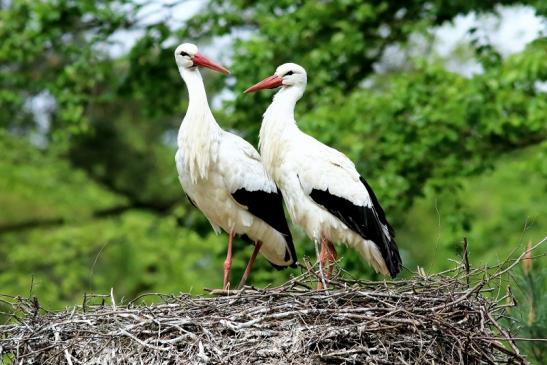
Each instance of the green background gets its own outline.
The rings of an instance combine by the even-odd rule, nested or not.
[[[174,162],[176,132],[187,107],[186,90],[175,65],[173,51],[178,42],[192,41],[222,60],[233,71],[230,77],[202,71],[218,123],[256,145],[261,116],[271,99],[271,91],[242,96],[241,91],[274,72],[276,65],[291,61],[304,65],[308,72],[308,90],[297,106],[296,117],[302,130],[347,154],[374,188],[395,229],[405,267],[414,271],[418,265],[430,273],[453,266],[460,257],[463,236],[469,237],[472,265],[494,264],[542,239],[547,231],[547,94],[536,86],[547,79],[547,40],[543,34],[516,54],[504,56],[471,28],[468,41],[449,56],[436,55],[431,46],[435,41],[432,29],[471,12],[496,16],[500,4],[488,1],[364,1],[206,0],[185,22],[167,19],[171,14],[146,20],[145,5],[131,1],[0,1],[0,284],[0,294],[37,296],[44,307],[54,309],[81,302],[84,293],[108,293],[112,287],[117,297],[128,300],[144,292],[203,294],[203,287],[220,287],[227,235],[215,235],[203,216],[187,202],[179,185]],[[523,336],[545,336],[544,246],[534,260],[532,273],[516,272],[514,284],[522,305],[514,316],[523,320],[514,326]],[[248,283],[261,287],[282,282],[300,270],[276,272],[260,257]],[[342,265],[357,277],[379,279],[356,253],[341,247]],[[232,277],[237,282],[252,251],[245,242],[236,242]],[[466,77],[447,70],[446,62],[471,60],[481,65],[483,72]],[[377,72],[386,49],[395,45],[405,56],[402,64]],[[297,227],[292,226],[299,256],[314,259],[314,246]],[[547,16],[545,1],[499,1],[502,5],[523,4],[532,7],[538,16]],[[110,51],[120,33],[132,34],[127,53]],[[28,107],[39,100],[49,100],[48,108]],[[530,347],[537,357],[545,355],[545,347]],[[184,1],[164,3],[167,10]]]

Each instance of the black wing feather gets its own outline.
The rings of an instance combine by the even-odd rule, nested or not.
[[[385,214],[371,188],[362,177],[361,181],[370,195],[373,206],[369,207],[356,205],[346,199],[333,194],[326,190],[313,189],[310,196],[313,200],[339,219],[362,237],[375,243],[383,257],[387,267],[392,277],[395,277],[401,270],[402,263],[396,243],[394,239],[394,230],[387,221]],[[386,235],[382,228],[382,224],[388,227],[389,235]]]
[[[385,214],[385,213],[378,200],[374,192],[370,186],[366,181],[364,178],[360,177],[360,180],[366,188],[373,204],[373,206],[378,215],[378,217],[381,223],[385,225],[388,229],[390,235],[393,239],[395,237],[395,233],[394,230],[387,220]]]
[[[288,261],[293,257],[293,262],[289,265],[294,268],[296,265],[297,258],[292,238],[283,208],[283,199],[280,192],[250,191],[242,188],[232,193],[233,198],[240,204],[246,206],[251,213],[264,221],[283,235],[285,239],[287,246],[284,259]],[[273,267],[279,270],[286,267],[277,265],[270,263]]]

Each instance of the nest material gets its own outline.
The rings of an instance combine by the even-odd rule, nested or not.
[[[146,305],[141,300],[117,307],[112,296],[109,304],[89,305],[54,313],[41,311],[36,300],[18,298],[10,303],[19,309],[12,324],[0,325],[0,358],[18,364],[312,364],[322,363],[375,364],[526,364],[526,360],[522,357],[509,334],[496,322],[504,313],[506,300],[497,301],[483,296],[487,281],[481,280],[469,288],[468,281],[473,274],[462,270],[449,274],[429,276],[417,274],[412,279],[389,282],[368,282],[344,279],[339,275],[331,281],[329,290],[314,290],[318,275],[313,269],[279,287],[271,289],[246,288],[240,291],[218,292],[213,297],[171,296],[158,295],[162,303]]]

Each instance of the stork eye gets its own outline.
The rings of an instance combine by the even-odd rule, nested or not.
[[[289,71],[283,76],[287,76],[292,75],[295,73],[293,71]]]
[[[183,51],[181,51],[180,54],[182,56],[189,56],[189,54]]]

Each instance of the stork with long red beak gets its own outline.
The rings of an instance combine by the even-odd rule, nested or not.
[[[284,215],[282,197],[275,184],[268,176],[261,162],[258,152],[245,140],[220,128],[209,107],[203,82],[198,67],[205,67],[226,74],[228,70],[203,56],[194,44],[185,43],[178,46],[175,51],[175,58],[180,73],[188,88],[189,100],[188,108],[178,133],[178,150],[175,158],[180,182],[191,203],[205,214],[217,234],[222,229],[228,233],[228,248],[224,268],[223,288],[228,289],[232,257],[232,244],[235,235],[241,235],[253,241],[255,247],[239,286],[244,285],[259,251],[275,267],[279,269],[289,266],[294,267],[297,259],[288,225]]]
[[[402,263],[394,237],[394,232],[370,185],[360,176],[351,160],[338,151],[323,144],[299,129],[294,118],[295,103],[303,96],[307,82],[306,70],[297,64],[287,63],[278,67],[273,75],[247,89],[244,93],[273,88],[280,88],[264,114],[260,134],[260,150],[264,166],[281,190],[290,215],[293,221],[304,229],[308,236],[316,242],[321,242],[321,252],[319,256],[320,269],[328,262],[327,281],[331,274],[336,255],[336,251],[333,242],[342,242],[355,249],[368,261],[377,272],[394,277],[400,272]]]

